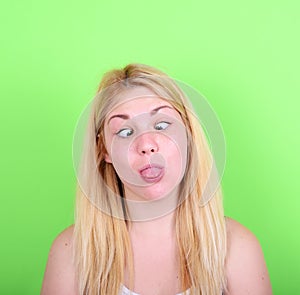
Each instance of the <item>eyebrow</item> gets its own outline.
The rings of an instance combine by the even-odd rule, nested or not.
[[[154,109],[150,112],[151,117],[152,116],[156,113],[161,109],[163,108],[167,108],[174,109],[172,107],[165,105],[161,106],[160,106]]]
[[[128,118],[130,117],[126,114],[118,114],[111,116],[109,119],[107,124],[109,124],[110,121],[114,118],[120,118],[124,120],[130,119]],[[172,107],[165,105],[161,106],[160,106],[156,108],[151,111],[150,110],[150,115],[152,116],[157,113],[160,109],[167,108],[173,109]]]

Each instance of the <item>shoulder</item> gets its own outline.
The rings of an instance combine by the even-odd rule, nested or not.
[[[59,295],[60,294],[72,295],[75,294],[75,270],[73,262],[73,234],[74,226],[72,225],[60,233],[55,239],[52,244],[49,254],[42,287],[41,293],[42,295],[55,294]]]
[[[226,271],[228,283],[228,290],[230,295],[254,294],[257,295],[268,295],[272,294],[271,286],[269,277],[262,250],[258,240],[252,232],[236,221],[230,218],[226,217],[227,239]]]
[[[229,246],[237,246],[237,242],[239,244],[245,242],[248,244],[250,242],[257,246],[258,245],[258,241],[254,234],[248,229],[240,223],[233,219],[228,217],[225,218],[226,222],[226,227]]]

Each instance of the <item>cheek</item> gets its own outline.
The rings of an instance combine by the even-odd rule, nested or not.
[[[185,162],[185,155],[186,153],[184,147],[180,146],[172,141],[164,145],[163,149],[161,149],[161,153],[162,153],[166,160],[166,161],[170,167],[175,167],[180,166],[178,165],[184,162]]]
[[[128,163],[130,166],[131,167],[135,167],[138,163],[139,161],[136,156],[136,148],[134,144],[131,144],[131,145],[127,147],[127,157]]]
[[[172,145],[176,146],[178,151],[181,153],[182,153],[186,150],[187,146],[187,135],[185,127],[181,124],[173,124],[176,125],[165,134],[167,135],[166,137]]]
[[[130,168],[129,161],[129,148],[127,143],[123,141],[115,140],[111,144],[109,153],[112,161],[113,166],[115,167],[116,171],[123,171]]]
[[[169,164],[173,169],[179,169],[184,172],[186,167],[187,159],[187,140],[186,133],[184,132],[178,132],[177,134],[173,135],[169,141],[164,145],[165,154]]]

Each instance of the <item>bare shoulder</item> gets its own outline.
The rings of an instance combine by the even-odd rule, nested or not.
[[[73,234],[74,226],[72,225],[59,234],[56,238],[52,244],[49,254],[42,287],[41,294],[43,295],[54,294],[75,295],[75,270],[73,262]]]
[[[270,281],[266,265],[261,247],[258,240],[252,232],[236,221],[230,218],[226,218],[227,236],[227,247],[226,270],[228,285],[228,291],[227,295],[241,295],[245,294],[250,295],[250,294],[261,295],[271,295],[272,293]]]

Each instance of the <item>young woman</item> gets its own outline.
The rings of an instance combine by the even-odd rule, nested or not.
[[[265,295],[272,294],[269,278],[260,245],[254,235],[236,221],[224,217],[221,189],[213,172],[214,162],[200,124],[192,111],[185,93],[173,80],[159,70],[140,64],[129,64],[123,69],[111,71],[104,75],[92,105],[78,177],[78,184],[75,225],[68,228],[56,238],[51,248],[42,288],[42,295],[54,294],[151,295],[199,294],[204,295],[242,295],[246,294]]]

